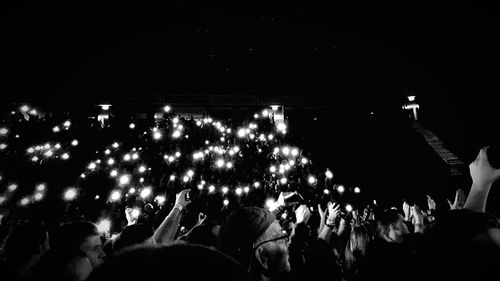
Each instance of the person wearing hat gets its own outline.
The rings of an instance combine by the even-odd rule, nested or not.
[[[252,280],[274,280],[281,277],[291,270],[289,261],[288,248],[288,234],[284,233],[274,214],[267,210],[259,207],[243,207],[234,211],[226,218],[225,222],[221,225],[218,238],[218,249],[233,258],[241,264],[251,276]]]

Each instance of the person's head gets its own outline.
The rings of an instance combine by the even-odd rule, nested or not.
[[[86,221],[81,221],[77,222],[74,222],[63,224],[55,231],[51,244],[52,248],[66,251],[81,252],[90,260],[93,268],[95,268],[102,264],[106,256],[102,248],[102,243],[100,234],[97,229],[97,228],[93,223]]]
[[[43,255],[39,262],[35,267],[33,277],[36,280],[52,280],[75,281],[81,281],[87,279],[93,269],[89,259],[86,256],[79,252],[73,252],[62,250],[57,250],[51,249]]]
[[[403,241],[405,235],[409,234],[409,231],[402,214],[398,212],[398,210],[394,208],[390,208],[383,211],[377,219],[380,226],[380,233],[381,238],[389,242],[399,243]]]
[[[125,248],[133,245],[142,244],[152,244],[152,237],[154,233],[153,229],[149,226],[144,224],[136,224],[130,225],[125,227],[120,234],[116,239],[113,244],[112,249],[114,253],[118,253]]]
[[[349,236],[349,240],[346,246],[345,255],[345,259],[348,266],[352,265],[358,258],[365,256],[368,243],[375,238],[375,233],[371,227],[368,223],[364,223],[359,225],[354,226],[351,231]]]
[[[7,262],[14,267],[20,267],[25,265],[31,261],[36,262],[43,253],[49,249],[49,240],[46,228],[39,222],[26,222],[13,228],[8,235],[3,246],[4,256]]]
[[[287,247],[288,235],[284,234],[281,227],[273,214],[265,209],[257,207],[245,207],[236,210],[227,217],[225,222],[221,225],[218,238],[218,248],[225,253],[231,256],[241,263],[243,267],[250,271],[270,276],[290,271],[290,266]]]
[[[195,280],[203,280],[242,281],[247,280],[247,274],[235,260],[216,250],[199,245],[186,244],[165,245],[140,245],[130,248],[115,256],[111,257],[100,267],[91,273],[88,281],[104,281],[115,280],[126,281],[149,280],[164,280],[177,279],[186,281]]]

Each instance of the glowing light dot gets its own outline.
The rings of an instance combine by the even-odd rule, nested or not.
[[[85,174],[82,173],[80,176],[80,178],[85,178],[86,177]]]
[[[266,200],[266,205],[265,203],[266,207],[271,211],[274,211],[275,210],[279,207],[279,203],[274,200],[275,199],[269,198],[271,199]]]
[[[116,190],[112,192],[110,196],[110,201],[115,202],[121,199],[121,195],[122,196],[120,191]]]
[[[165,105],[167,106],[163,106],[165,107],[163,108],[166,113],[167,111],[167,113],[171,111],[171,107],[169,105]]]
[[[75,199],[77,195],[77,192],[75,188],[68,188],[64,193],[64,200],[69,201],[71,201]]]
[[[34,162],[35,162],[39,160],[40,159],[36,156],[35,156],[30,159]]]
[[[170,181],[176,180],[175,179],[175,175],[171,175],[170,177]]]
[[[25,197],[26,198],[21,199],[20,201],[20,205],[24,206],[28,205],[30,201],[29,199]]]
[[[265,117],[267,117],[269,115],[269,111],[266,109],[262,111],[262,115]]]
[[[110,176],[112,177],[116,177],[118,174],[117,170],[113,170],[110,172]]]
[[[61,129],[57,126],[53,127],[52,131],[55,132],[59,132],[60,130]]]
[[[179,158],[181,155],[181,153],[180,152],[176,152],[175,155],[175,157]]]
[[[97,167],[96,163],[92,162],[91,162],[88,167],[88,169],[93,170]]]
[[[110,158],[109,160],[108,158],[107,164],[109,165],[113,165],[115,162],[116,161],[112,158]]]
[[[259,115],[258,114],[254,114],[254,117],[253,115],[254,119],[258,119]]]
[[[230,134],[232,130],[229,128],[225,131],[229,134],[229,132]]]
[[[158,140],[162,138],[162,134],[160,132],[156,132],[153,134],[153,138],[156,140]]]
[[[361,191],[359,187],[355,187],[354,190],[355,193],[360,193]]]
[[[294,157],[298,155],[299,153],[298,149],[296,148],[292,149],[291,152],[292,156],[294,156]]]
[[[328,194],[326,195],[330,194],[330,191],[328,189],[324,189],[323,193],[324,191],[324,194]]]
[[[333,173],[329,170],[328,169],[325,173],[326,177],[329,179],[333,178]]]
[[[255,188],[257,188],[261,185],[260,184],[259,182],[255,182],[254,185]]]
[[[140,183],[143,183],[144,182],[144,178],[141,177],[139,180]]]
[[[244,192],[247,193],[251,190],[250,189],[247,185],[245,188],[244,186]]]
[[[111,227],[111,221],[107,219],[103,219],[97,223],[97,228],[98,232],[103,233],[108,233],[110,231]]]
[[[288,155],[290,153],[290,149],[288,147],[284,147],[283,146],[282,151],[284,155]]]
[[[228,190],[228,187],[222,187],[222,191],[224,194],[228,192],[229,188]]]
[[[302,164],[307,164],[308,162],[309,161],[305,158],[302,158],[301,161]]]
[[[316,182],[316,178],[314,176],[310,176],[308,179],[308,181],[310,184],[314,184]]]
[[[151,195],[151,188],[145,188],[141,191],[140,196],[143,198],[145,198]]]
[[[132,188],[129,189],[129,194],[134,194],[136,191],[136,189],[132,187]]]
[[[181,132],[177,130],[172,134],[173,139],[174,138],[179,138],[181,134]]]
[[[202,184],[198,184],[197,186],[199,190],[202,190],[203,189],[203,185]]]
[[[130,180],[130,176],[126,175],[122,175],[119,179],[120,186],[121,185],[125,185],[129,184]]]
[[[274,135],[273,134],[269,134],[268,136],[268,140],[272,140],[274,137]]]
[[[44,154],[46,157],[51,157],[53,155],[53,151],[51,150],[46,151]]]
[[[69,159],[69,154],[67,153],[65,153],[61,155],[62,159],[65,160]]]
[[[337,188],[337,190],[339,193],[343,193],[345,190],[344,186],[343,185],[339,185]]]
[[[35,201],[39,201],[43,199],[43,193],[39,192],[37,192],[33,197]]]
[[[63,124],[63,126],[68,127],[72,124],[71,123],[68,119],[68,121],[65,121]]]
[[[106,104],[102,104],[101,106],[100,104],[101,109],[106,111],[109,110],[110,106],[111,105]]]
[[[27,153],[31,154],[34,153],[34,148],[31,147],[27,149]]]
[[[123,160],[126,161],[130,161],[131,159],[130,153],[129,155],[128,153],[124,155]]]
[[[194,171],[192,170],[188,170],[187,174],[190,178],[191,177],[194,175]]]
[[[261,141],[265,141],[266,139],[265,135],[264,134],[260,134],[259,136],[259,140]]]
[[[3,204],[5,202],[6,198],[5,196],[0,196],[0,204]]]
[[[224,206],[228,206],[229,204],[229,200],[228,199],[224,199],[223,202]]]
[[[217,167],[221,168],[222,167],[224,166],[224,160],[222,159],[218,159],[216,162]]]
[[[287,179],[285,178],[281,178],[280,181],[281,184],[286,184],[287,183]]]
[[[227,168],[229,169],[233,168],[233,163],[232,162],[228,162],[226,165]]]
[[[165,196],[159,195],[155,197],[155,202],[156,200],[157,204],[162,205],[166,200]]]
[[[139,172],[142,173],[144,173],[145,172],[147,168],[144,166],[140,166],[139,168]]]
[[[224,139],[226,138],[222,137],[221,136],[220,141],[224,142],[226,140]]]
[[[7,144],[3,143],[1,143],[0,146],[0,150],[3,150],[7,148]]]
[[[196,120],[196,124],[197,126],[201,126],[202,124],[202,122],[198,120],[197,122]]]
[[[137,160],[139,158],[139,154],[138,153],[134,153],[133,155],[132,153],[132,158],[133,160]]]
[[[179,122],[179,118],[178,117],[174,117],[176,118],[173,118],[172,122],[175,124]]]
[[[113,149],[114,148],[118,148],[119,146],[120,145],[116,142],[112,144]]]
[[[188,176],[184,176],[183,178],[183,182],[188,182],[189,181],[189,177]]]
[[[286,212],[284,213],[280,216],[284,219],[288,218],[287,217],[287,213]]]
[[[277,129],[281,131],[285,131],[287,128],[286,124],[282,123],[280,123],[277,125]]]
[[[129,126],[130,129],[134,129],[136,125],[134,123],[130,123]]]
[[[0,128],[0,135],[3,136],[7,134],[8,133],[8,129],[4,127]]]
[[[276,171],[276,167],[275,166],[271,166],[270,168],[270,172],[273,173],[277,172]]]
[[[215,191],[215,186],[211,185],[210,187],[209,185],[209,192],[211,193]]]
[[[352,205],[348,204],[345,206],[345,208],[347,212],[351,212],[353,209]]]
[[[108,149],[106,149],[105,152],[106,155],[108,155],[112,152]]]
[[[39,191],[44,191],[46,189],[46,185],[44,184],[39,184],[36,186],[36,190]]]
[[[243,138],[246,134],[245,130],[243,129],[239,129],[237,133],[238,137]]]
[[[28,105],[22,105],[20,108],[21,112],[26,112],[30,109]]]
[[[97,200],[101,197],[98,195],[97,195],[95,196],[95,200]]]

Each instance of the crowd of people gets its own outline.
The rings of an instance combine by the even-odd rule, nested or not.
[[[305,153],[293,145],[293,135],[281,124],[276,124],[267,111],[254,115],[254,120],[235,129],[208,118],[197,120],[171,115],[151,118],[150,122],[127,118],[117,119],[112,127],[107,119],[86,127],[77,122],[65,123],[67,116],[50,121],[25,108],[19,113],[13,112],[16,121],[2,124],[2,175],[2,238],[0,273],[2,280],[148,280],[164,278],[235,280],[302,280],[307,279],[356,280],[402,279],[431,280],[438,279],[473,280],[495,278],[500,261],[500,223],[495,216],[485,212],[489,191],[500,176],[500,169],[493,168],[488,161],[488,147],[481,149],[469,168],[472,184],[468,193],[458,188],[454,201],[445,206],[437,206],[435,198],[427,195],[427,206],[421,206],[405,201],[399,206],[382,206],[370,199],[346,203],[343,198],[344,187],[335,182],[333,172],[313,165]],[[37,131],[51,131],[55,136],[49,144],[46,139],[37,146]],[[39,178],[29,178],[17,169],[32,166]],[[23,125],[35,130],[29,137],[19,135],[26,130]],[[81,153],[75,147],[83,146],[86,133],[88,142]],[[78,132],[69,132],[77,123],[81,125]],[[95,220],[107,217],[107,225]],[[74,164],[68,165],[69,155]],[[55,173],[63,175],[54,179]]]

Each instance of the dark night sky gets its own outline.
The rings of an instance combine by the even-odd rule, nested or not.
[[[342,155],[335,163],[354,174],[361,173],[383,185],[385,179],[395,191],[408,177],[415,176],[420,179],[407,184],[413,188],[432,188],[427,179],[436,179],[442,168],[431,152],[422,147],[422,140],[395,122],[397,108],[407,92],[415,92],[422,107],[423,123],[441,137],[449,147],[467,162],[471,160],[477,147],[494,134],[494,126],[500,121],[492,98],[499,90],[500,43],[496,39],[500,26],[499,7],[477,7],[473,4],[429,5],[418,3],[405,6],[352,3],[325,3],[305,1],[168,1],[164,4],[138,2],[134,3],[90,1],[41,3],[10,1],[0,4],[0,28],[2,52],[0,64],[0,90],[5,100],[50,101],[59,104],[125,99],[129,95],[137,96],[153,91],[169,94],[195,93],[204,94],[223,92],[236,95],[243,93],[272,96],[323,96],[332,110],[316,114],[321,117],[317,127],[330,126],[334,140],[319,133],[315,140],[321,144],[337,144],[340,148],[332,150],[323,157]],[[417,168],[422,159],[431,159],[436,166]],[[350,150],[356,150],[352,157],[360,157],[361,161],[348,161]],[[307,133],[317,128],[300,124]],[[369,111],[375,111],[376,118],[368,116]],[[336,136],[335,131],[347,137]]]

